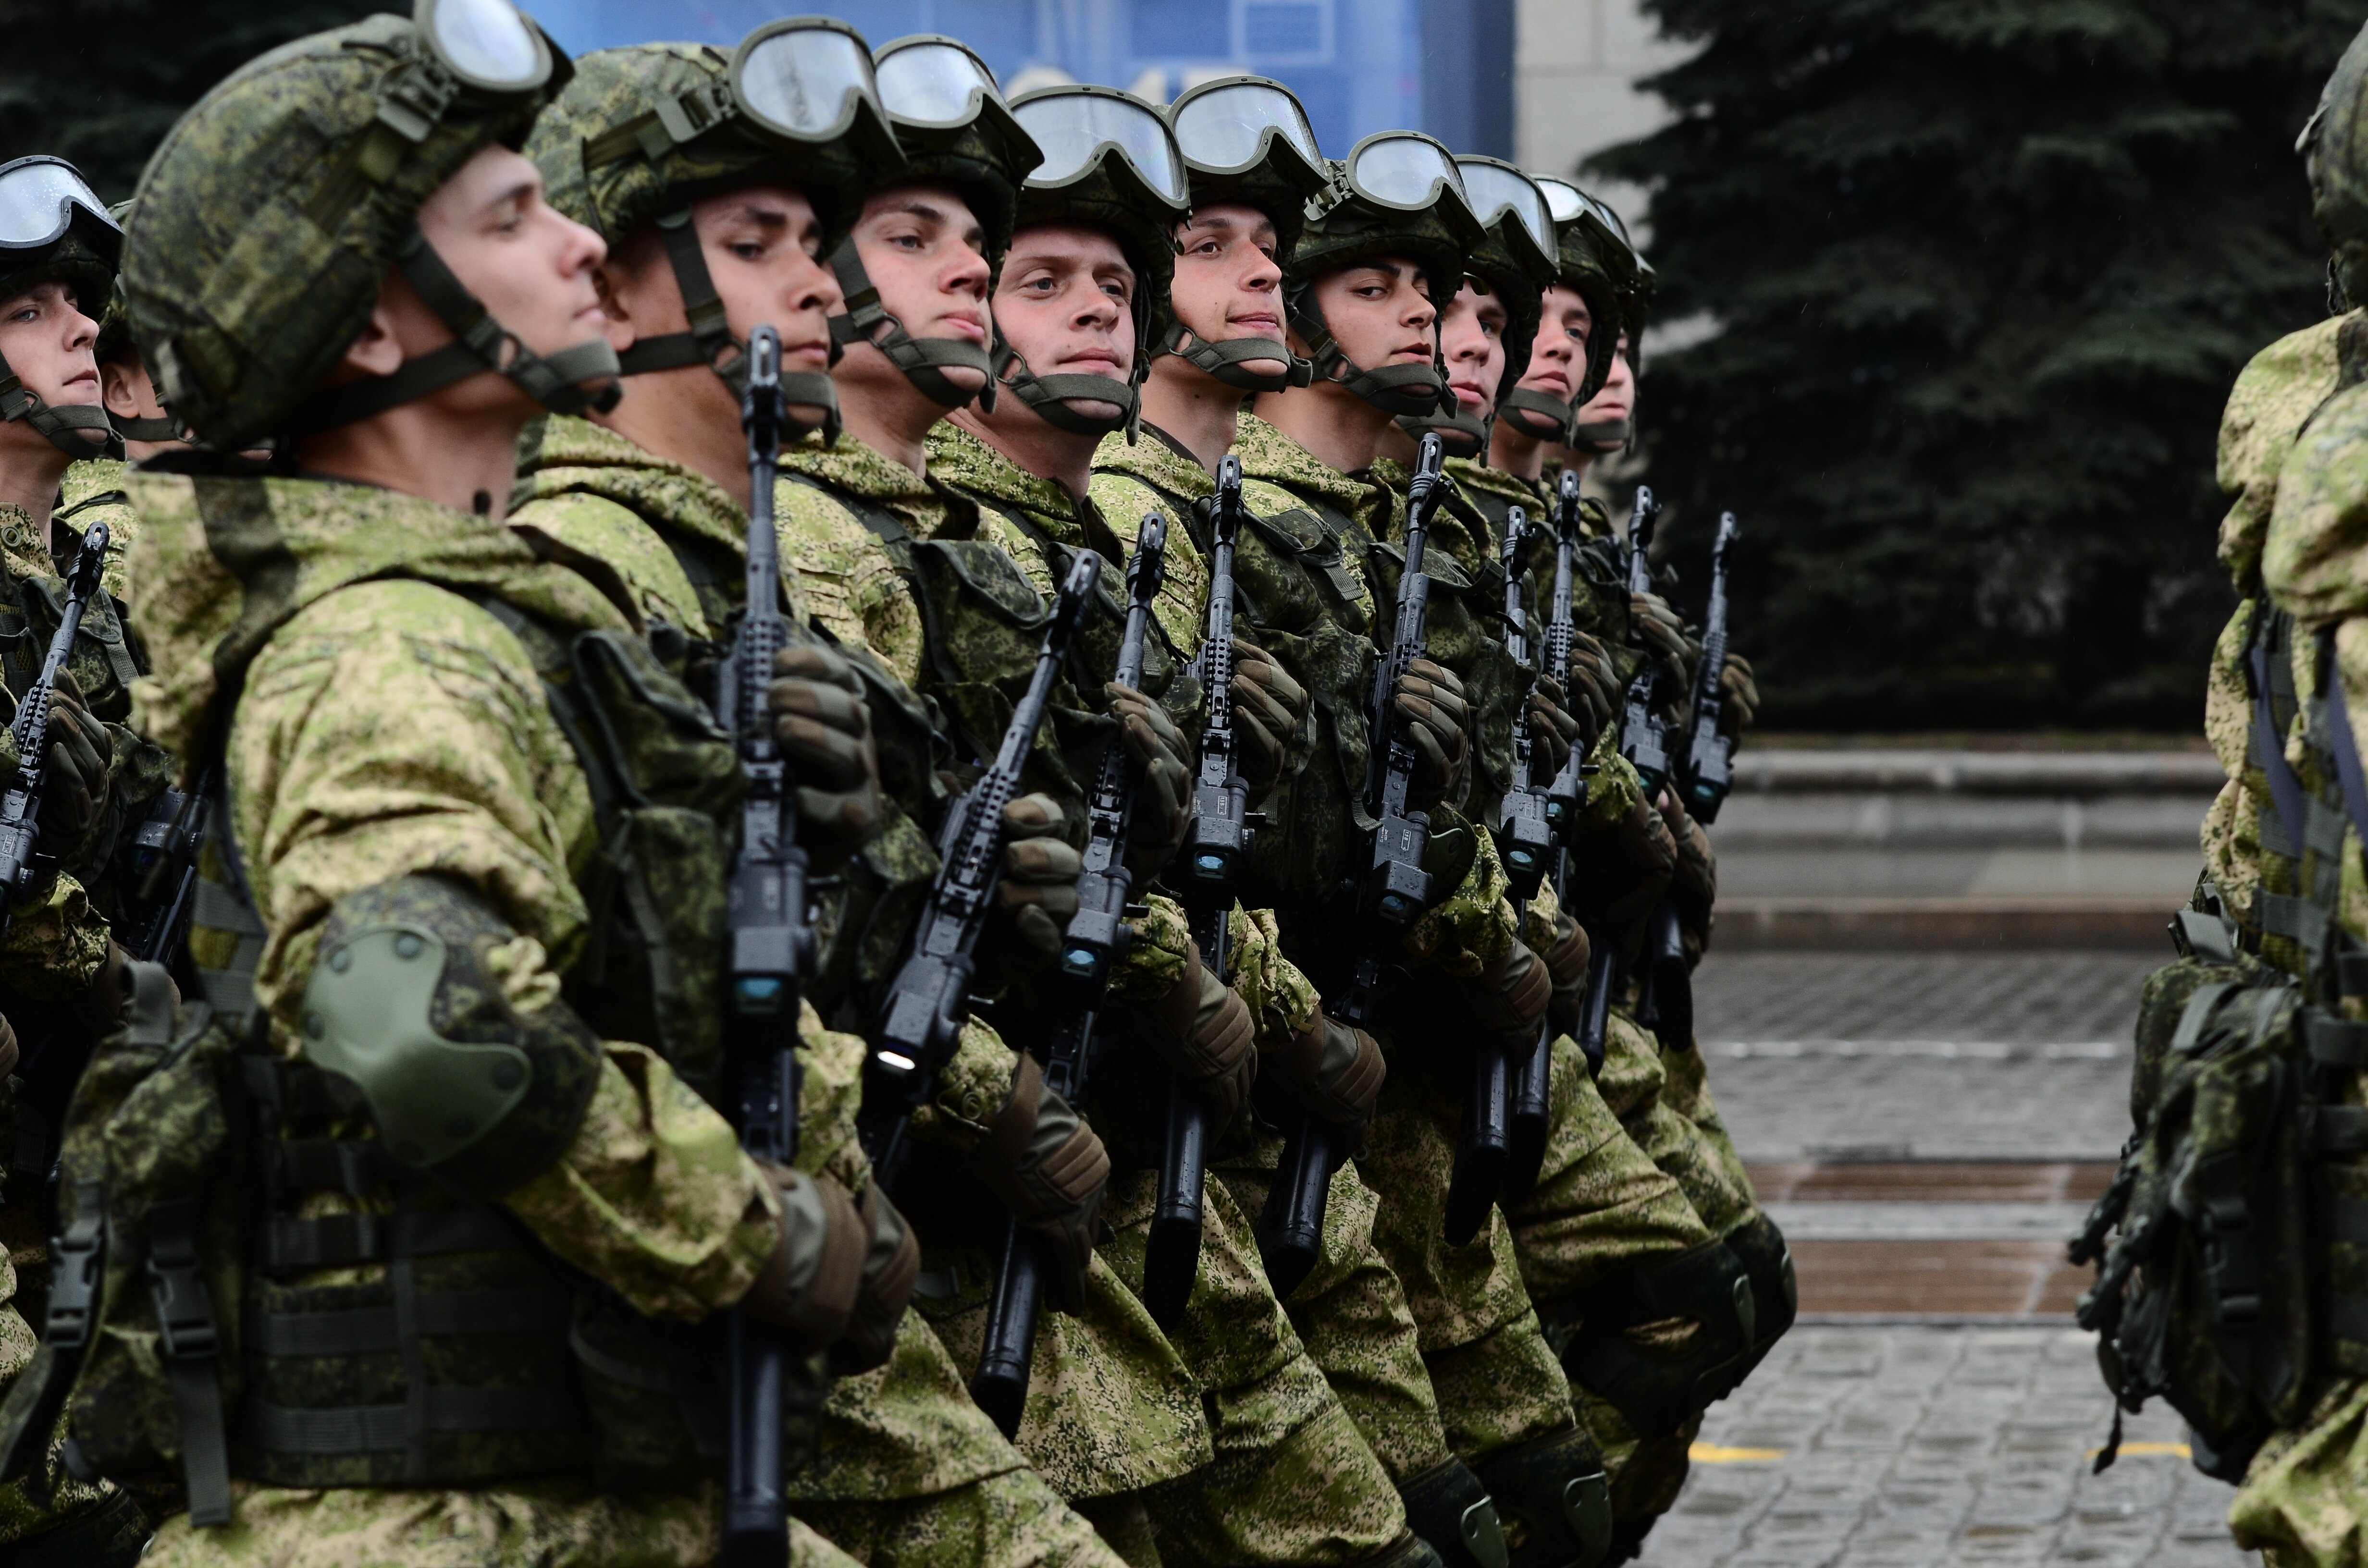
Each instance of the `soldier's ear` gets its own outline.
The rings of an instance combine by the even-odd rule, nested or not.
[[[451,334],[441,325],[410,283],[395,267],[388,267],[380,293],[363,329],[347,347],[338,364],[324,380],[328,385],[393,374],[412,354],[423,353]],[[418,337],[418,347],[406,350],[406,336]]]

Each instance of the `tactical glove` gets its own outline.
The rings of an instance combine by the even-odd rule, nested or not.
[[[1113,682],[1105,687],[1112,716],[1120,722],[1121,741],[1141,772],[1142,783],[1130,825],[1124,860],[1139,887],[1173,859],[1181,847],[1189,824],[1193,779],[1189,744],[1161,707],[1139,692]]]
[[[755,1318],[786,1331],[804,1351],[829,1349],[834,1370],[844,1377],[883,1364],[915,1283],[920,1260],[917,1243],[899,1213],[869,1180],[859,1203],[830,1176],[811,1176],[776,1164],[760,1165],[778,1191],[783,1210],[781,1233],[774,1251],[739,1305]]]
[[[1681,618],[1658,594],[1631,592],[1631,626],[1649,656],[1659,659],[1675,693],[1683,694],[1691,690],[1692,665],[1699,645],[1689,645]]]
[[[1504,956],[1474,977],[1459,980],[1456,987],[1466,1016],[1481,1029],[1510,1049],[1525,1052],[1535,1044],[1554,987],[1548,968],[1527,945],[1516,939]]]
[[[1042,1068],[1033,1056],[1018,1055],[1009,1094],[988,1124],[988,1136],[968,1155],[974,1173],[1026,1229],[1045,1241],[1048,1256],[1046,1296],[1056,1309],[1075,1315],[1084,1311],[1084,1290],[1110,1167],[1109,1155],[1099,1139],[1063,1097],[1044,1086]]]
[[[819,644],[786,648],[777,653],[768,699],[776,734],[796,784],[799,836],[818,870],[833,870],[879,831],[883,817],[877,752],[859,678],[841,654]]]
[[[1616,672],[1603,644],[1584,631],[1574,631],[1569,669],[1569,709],[1581,723],[1584,753],[1591,753],[1604,730],[1611,724],[1615,709],[1614,696],[1621,690]]]
[[[1570,901],[1577,908],[1601,912],[1599,929],[1619,948],[1641,926],[1669,884],[1678,854],[1668,826],[1654,805],[1639,801],[1622,823],[1599,825],[1582,820],[1573,850],[1577,874]]]
[[[1531,782],[1548,784],[1562,772],[1583,732],[1580,719],[1567,709],[1564,688],[1552,676],[1540,675],[1526,701],[1526,714],[1532,744]]]
[[[91,716],[71,671],[61,669],[51,691],[47,749],[47,792],[42,802],[38,844],[42,854],[64,859],[79,850],[97,824],[105,799],[114,743],[103,724]]]
[[[1337,1146],[1353,1150],[1360,1145],[1372,1119],[1386,1073],[1384,1059],[1371,1035],[1320,1014],[1285,1047],[1264,1054],[1258,1070],[1279,1084],[1292,1101],[1309,1110],[1338,1133]]]
[[[1247,1004],[1205,966],[1196,944],[1186,944],[1186,971],[1167,994],[1127,1010],[1130,1035],[1162,1064],[1186,1080],[1211,1103],[1219,1128],[1231,1119],[1248,1093],[1258,1068],[1255,1023]]]
[[[1039,793],[1022,797],[1007,804],[1003,815],[1006,836],[1003,874],[997,888],[995,917],[988,922],[979,943],[976,966],[981,973],[1017,982],[1041,972],[1057,958],[1062,932],[1079,906],[1076,884],[1082,869],[1082,854],[1058,836],[1064,825],[1062,812],[1051,796]]]
[[[1235,681],[1232,687],[1239,766],[1253,804],[1262,801],[1279,778],[1287,762],[1290,744],[1299,733],[1309,706],[1309,693],[1269,655],[1247,639],[1234,638]]]
[[[1469,712],[1460,677],[1427,658],[1411,661],[1394,695],[1394,714],[1406,724],[1417,758],[1408,803],[1415,810],[1429,810],[1459,792],[1468,757],[1467,729]]]
[[[1555,938],[1541,956],[1553,980],[1553,994],[1547,1012],[1555,1034],[1577,1035],[1586,994],[1588,974],[1592,952],[1585,930],[1569,914],[1557,912]]]
[[[105,1038],[122,1027],[130,1006],[131,992],[131,958],[127,950],[110,939],[103,960],[88,984],[67,1000],[67,1009],[76,1022],[94,1038]]]
[[[1726,655],[1720,681],[1723,702],[1719,728],[1722,733],[1739,742],[1744,733],[1754,722],[1759,699],[1751,666],[1743,656],[1731,653]]]

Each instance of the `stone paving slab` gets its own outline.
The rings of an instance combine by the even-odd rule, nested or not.
[[[2101,1476],[2090,1475],[2089,1459],[2109,1430],[2112,1408],[2096,1374],[2090,1336],[2061,1330],[1804,1325],[1793,1330],[1736,1395],[1711,1409],[1698,1444],[1699,1461],[1676,1508],[1649,1536],[1641,1562],[1648,1568],[1942,1568],[2080,1563],[2116,1568],[2238,1568],[2260,1561],[2230,1544],[2224,1517],[2231,1489],[2199,1474],[2176,1449],[2184,1436],[2176,1417],[2160,1404],[2128,1422],[2122,1460]]]

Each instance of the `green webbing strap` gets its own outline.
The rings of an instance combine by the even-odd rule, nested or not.
[[[1256,393],[1312,385],[1314,363],[1292,353],[1286,345],[1267,337],[1241,337],[1211,342],[1201,337],[1171,312],[1153,354],[1178,356],[1225,385]],[[1283,363],[1288,368],[1280,375],[1253,373],[1245,368],[1251,361]]]
[[[237,937],[230,959],[221,970],[199,966],[199,977],[205,998],[217,1012],[233,1020],[247,1020],[256,1011],[254,980],[268,932],[255,911],[236,888],[211,880],[201,871],[193,890],[190,919],[193,927],[229,933]],[[222,838],[227,843],[229,817],[218,815],[214,820],[225,824]]]
[[[2323,1309],[2326,1335],[2333,1339],[2368,1346],[2368,1296],[2329,1288],[2327,1292]]]
[[[2234,983],[2210,983],[2197,988],[2183,1010],[2169,1044],[2172,1052],[2192,1053],[2208,1042],[2214,1016],[2223,1001],[2239,987]]]
[[[2260,802],[2258,819],[2258,838],[2264,851],[2276,858],[2292,860],[2300,858],[2298,847],[2277,811],[2273,800]]]
[[[75,1184],[73,1221],[51,1245],[53,1277],[40,1339],[33,1359],[17,1380],[0,1408],[0,1484],[23,1479],[46,1449],[65,1401],[79,1372],[95,1324],[104,1253],[104,1188],[99,1183],[85,1181]]]
[[[245,1349],[271,1358],[338,1358],[391,1352],[401,1346],[397,1308],[391,1305],[277,1313],[251,1307],[245,1318]],[[551,1335],[567,1328],[574,1298],[564,1291],[530,1289],[418,1291],[415,1300],[416,1331],[425,1336],[483,1335]]]
[[[568,1431],[581,1425],[584,1414],[548,1389],[510,1387],[483,1388],[432,1385],[421,1391],[419,1399],[401,1404],[291,1407],[253,1398],[243,1402],[245,1433],[258,1447],[270,1451],[312,1457],[416,1450],[416,1436],[432,1433],[474,1434]]]
[[[86,614],[84,626],[100,644],[117,683],[127,690],[142,674],[131,655],[124,631],[123,620],[112,596],[103,592],[96,597],[89,608],[96,615]]]
[[[2368,1249],[2368,1199],[2328,1191],[2321,1195],[2321,1215],[2325,1238]]]
[[[640,340],[619,357],[621,373],[632,375],[696,364],[710,367],[737,393],[745,392],[746,374],[746,348],[730,331],[727,312],[707,267],[689,206],[655,221],[669,257],[689,323],[689,330]]]
[[[399,1173],[389,1157],[383,1143],[375,1140],[348,1140],[322,1137],[281,1140],[271,1146],[274,1152],[268,1157],[276,1168],[269,1177],[281,1192],[338,1191],[359,1200]]]
[[[2309,952],[2316,952],[2325,934],[2329,914],[2313,900],[2261,890],[2254,897],[2255,920],[2264,933],[2294,940]]]
[[[153,1204],[147,1213],[149,1246],[148,1267],[159,1327],[158,1352],[165,1362],[173,1392],[191,1523],[201,1528],[230,1524],[229,1457],[219,1372],[220,1337],[211,1300],[200,1269],[195,1237],[197,1205],[193,1199],[174,1199]]]
[[[962,407],[976,400],[983,413],[994,412],[997,387],[990,346],[955,338],[916,339],[884,305],[862,264],[855,238],[850,233],[831,255],[829,262],[838,279],[846,310],[828,319],[835,349],[843,349],[860,341],[869,343],[889,359],[923,395],[947,408]],[[974,393],[954,384],[942,373],[946,368],[975,368],[985,378],[983,388]]]
[[[278,1274],[382,1260],[398,1256],[415,1256],[455,1252],[519,1250],[524,1245],[518,1229],[499,1211],[483,1207],[382,1214],[346,1213],[302,1220],[274,1216],[264,1222],[260,1244],[264,1271]]]
[[[2347,1156],[2368,1152],[2368,1108],[2344,1105],[2320,1105],[2303,1108],[2311,1153],[2323,1157]]]
[[[1552,398],[1540,392],[1517,385],[1497,400],[1500,417],[1509,418],[1517,430],[1536,439],[1558,441],[1568,444],[1575,417],[1575,404]],[[1539,429],[1540,425],[1552,426],[1551,429]]]
[[[2356,1023],[2314,1008],[2305,1013],[2305,1039],[2312,1060],[2323,1065],[2353,1068],[2368,1067],[2368,1024]]]

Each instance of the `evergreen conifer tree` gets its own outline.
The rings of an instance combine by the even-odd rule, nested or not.
[[[104,200],[128,199],[151,152],[184,110],[236,67],[278,44],[379,11],[410,12],[404,0],[82,0],[70,5],[0,0],[0,39],[5,39],[8,66],[0,72],[0,162],[33,153],[51,153],[75,165]]]
[[[1756,656],[1768,722],[1841,729],[2123,724],[2191,730],[2199,721],[2209,642],[2234,601],[2214,558],[2215,424],[2233,376],[2259,347],[2324,315],[2324,259],[2294,141],[2333,62],[2368,9],[2357,0],[1645,0],[1670,36],[1703,42],[1700,54],[1649,82],[1680,116],[1663,131],[1599,157],[1589,169],[1653,186],[1648,251],[1660,278],[1659,321],[1707,312],[1715,334],[1648,364],[1640,422],[1651,482],[1671,503],[1673,553],[1697,560],[1719,508],[1736,510],[1750,540],[1737,571],[1736,645]]]

